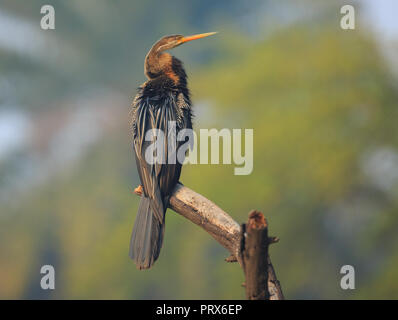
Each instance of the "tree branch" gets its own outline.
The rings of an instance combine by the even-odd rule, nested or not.
[[[269,243],[267,223],[262,213],[253,210],[249,215],[249,219],[247,224],[242,224],[240,254],[243,265],[242,266],[245,274],[246,282],[246,298],[249,300],[269,300],[268,279],[268,272],[264,272],[264,270],[268,270],[268,247]]]
[[[210,200],[179,183],[176,186],[170,199],[169,207],[173,210],[202,228],[206,231],[218,242],[231,253],[231,257],[227,258],[227,261],[238,261],[242,267],[242,260],[239,254],[240,250],[241,228],[239,224],[234,220],[229,215]],[[271,300],[280,300],[284,299],[281,288],[270,259],[268,255],[268,286]],[[279,238],[271,237],[269,244],[278,242]],[[134,193],[141,195],[142,191],[140,188],[135,188]]]

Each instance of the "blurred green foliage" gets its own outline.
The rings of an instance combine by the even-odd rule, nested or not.
[[[302,22],[275,32],[266,40],[255,41],[241,35],[223,34],[218,44],[216,57],[200,67],[188,67],[194,102],[208,101],[208,110],[197,110],[198,115],[207,111],[207,117],[197,116],[194,128],[254,128],[254,172],[248,176],[233,176],[233,165],[188,165],[183,168],[182,182],[215,202],[240,222],[245,221],[251,208],[261,210],[268,219],[271,233],[282,240],[271,247],[271,257],[287,298],[398,298],[398,208],[397,185],[388,191],[378,188],[364,170],[362,164],[367,155],[380,148],[398,148],[398,127],[397,92],[388,69],[371,36],[357,32],[343,32],[327,20],[321,23]],[[54,178],[44,186],[33,190],[16,204],[2,206],[0,242],[0,298],[199,299],[244,299],[243,275],[240,266],[223,262],[228,253],[203,231],[170,210],[167,214],[165,241],[159,260],[150,271],[138,271],[128,256],[128,245],[138,201],[131,191],[138,183],[126,123],[122,122],[117,130],[97,144],[73,172]],[[131,87],[128,73],[121,69],[137,68],[140,78],[145,50],[154,40],[153,32],[142,28],[132,31],[135,36],[145,38],[146,46],[137,50],[141,58],[127,66],[114,69],[106,83],[115,78]],[[132,38],[126,36],[126,48],[117,48],[118,56],[110,46],[101,50],[101,38],[113,36],[93,27],[99,35],[89,40],[99,46],[86,52],[88,60],[95,50],[105,61],[109,58],[106,49],[115,60],[127,61]],[[39,271],[42,264],[54,264],[56,271],[56,291],[39,290]],[[356,267],[357,282],[355,291],[341,291],[339,270],[345,263]],[[143,4],[135,17],[143,19],[148,8]],[[87,70],[87,82],[96,75],[89,73],[99,66],[95,65]],[[120,18],[120,32],[129,36]],[[100,71],[105,73],[113,68],[111,63]],[[157,37],[164,32],[159,23]],[[91,21],[84,18],[74,26]]]

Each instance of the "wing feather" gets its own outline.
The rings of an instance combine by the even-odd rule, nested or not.
[[[182,100],[185,108],[186,100],[178,96],[176,100],[174,93],[171,93],[162,99],[156,98],[141,97],[134,99],[133,109],[133,139],[134,150],[136,158],[138,172],[143,188],[144,195],[156,201],[151,201],[152,208],[155,213],[155,217],[161,222],[164,218],[164,212],[167,207],[169,196],[179,179],[181,172],[181,164],[177,161],[174,163],[168,163],[169,159],[174,159],[177,149],[182,143],[176,141],[177,132],[184,128],[191,127],[190,115],[188,109],[182,110]],[[151,129],[158,129],[162,130],[164,134],[163,148],[161,156],[166,160],[159,164],[158,162],[151,164],[145,160],[145,153],[147,149],[154,141],[145,141],[145,134]],[[176,126],[175,130],[169,130],[171,125],[170,121],[175,121]]]

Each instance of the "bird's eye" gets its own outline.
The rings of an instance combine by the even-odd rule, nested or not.
[[[175,40],[174,40],[176,43],[178,45],[182,43],[183,36],[179,36],[175,37]]]

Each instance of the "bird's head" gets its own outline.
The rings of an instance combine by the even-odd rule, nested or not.
[[[217,32],[208,32],[210,33],[206,33],[189,36],[176,35],[172,35],[166,36],[162,38],[154,44],[153,48],[159,53],[166,50],[172,49],[184,43],[194,40],[199,39],[210,36],[215,34]]]
[[[157,76],[161,73],[165,71],[169,71],[171,67],[172,62],[172,58],[170,54],[164,52],[164,51],[172,49],[190,41],[199,39],[210,36],[215,34],[217,32],[208,32],[210,33],[205,33],[188,36],[176,35],[172,35],[166,36],[157,41],[152,47],[148,53],[145,60],[145,72],[148,78],[153,78]]]

